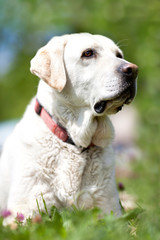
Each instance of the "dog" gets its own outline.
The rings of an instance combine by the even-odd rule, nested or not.
[[[122,51],[118,47],[111,39],[100,35],[94,35],[87,33],[82,33],[78,34],[70,34],[53,38],[43,47],[39,49],[35,56],[31,61],[31,66],[30,71],[40,78],[37,93],[28,106],[22,118],[6,141],[4,145],[0,161],[0,211],[8,209],[12,214],[4,220],[4,225],[11,224],[19,212],[24,215],[24,220],[38,214],[38,208],[44,211],[44,199],[48,210],[54,205],[58,208],[75,206],[80,209],[87,209],[95,207],[99,208],[105,213],[113,212],[117,216],[121,216],[121,209],[115,180],[114,157],[114,152],[112,146],[112,142],[114,138],[114,131],[108,115],[116,113],[122,109],[123,105],[131,103],[135,96],[136,92],[136,81],[138,73],[138,67],[124,59]]]

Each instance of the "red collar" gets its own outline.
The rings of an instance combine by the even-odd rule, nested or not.
[[[54,121],[52,118],[52,117],[39,102],[36,98],[35,107],[35,112],[41,117],[48,127],[52,132],[54,134],[60,139],[65,142],[70,143],[70,144],[75,145],[71,138],[69,137],[67,132],[64,128],[60,126],[56,123]]]

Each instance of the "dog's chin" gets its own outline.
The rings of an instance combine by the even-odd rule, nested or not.
[[[99,101],[94,105],[94,109],[97,114],[114,114],[118,112],[122,109],[125,104],[130,104],[133,100],[135,96],[136,92],[136,89],[129,88],[116,95],[111,99],[106,99]]]

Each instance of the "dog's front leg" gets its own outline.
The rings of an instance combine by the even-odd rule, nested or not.
[[[18,185],[16,191],[13,192],[11,191],[9,196],[6,210],[10,212],[10,216],[6,216],[8,217],[4,218],[3,223],[4,226],[11,225],[16,221],[25,223],[27,218],[32,217],[35,209],[35,213],[37,208],[37,212],[38,214],[38,210],[36,204],[36,199],[35,197],[33,202],[30,195],[33,195],[30,193],[28,193],[28,197],[26,193],[21,193],[19,186]],[[31,203],[32,201],[32,205]]]
[[[45,208],[43,200],[45,200],[48,210],[49,212],[51,205],[52,207],[51,203],[56,206],[56,204],[52,191],[49,192],[50,186],[48,186],[48,189],[46,184],[42,182],[38,183],[29,177],[27,177],[23,176],[23,177],[12,179],[12,182],[7,202],[6,210],[10,212],[10,216],[4,218],[3,225],[9,225],[15,222],[15,221],[19,221],[25,223],[28,218],[31,218],[36,215],[39,214],[39,210],[41,211],[45,211]]]
[[[111,177],[111,179],[108,179],[106,187],[103,192],[101,196],[97,202],[97,206],[101,209],[102,209],[102,212],[109,214],[113,212],[113,214],[117,217],[121,216],[122,212],[121,213],[121,208],[117,190],[115,181],[114,177]]]

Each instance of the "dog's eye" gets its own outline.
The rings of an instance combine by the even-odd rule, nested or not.
[[[122,54],[119,52],[117,52],[116,55],[117,58],[123,58]]]
[[[93,56],[94,55],[94,51],[91,49],[89,49],[87,50],[82,53],[82,57],[88,58]]]

